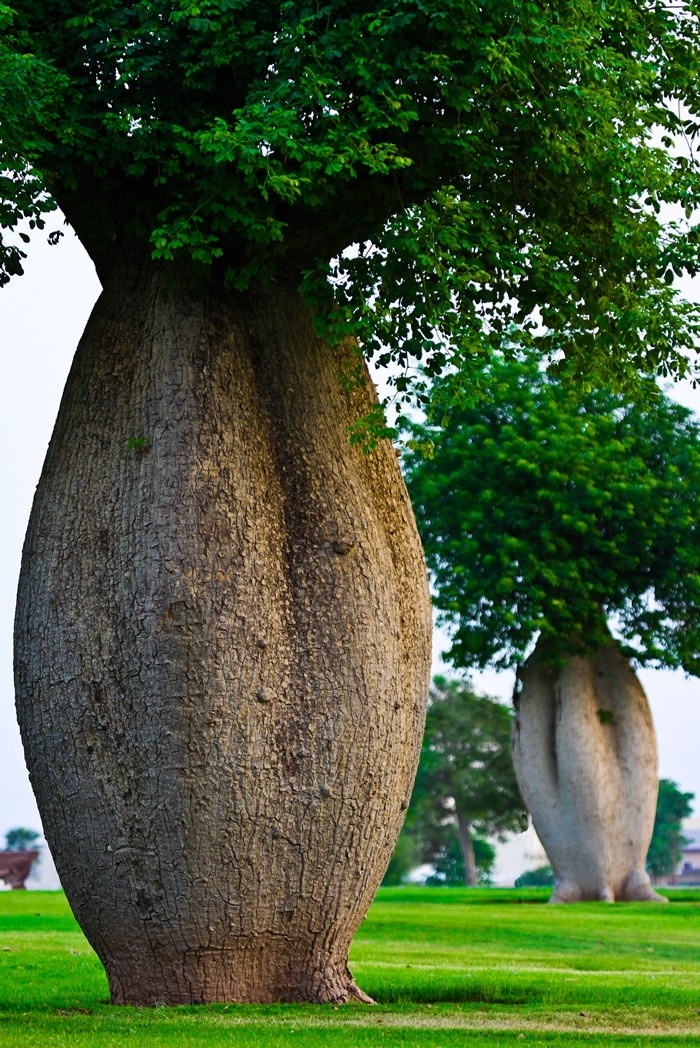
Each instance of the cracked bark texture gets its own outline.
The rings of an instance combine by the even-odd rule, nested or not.
[[[552,903],[587,901],[666,901],[652,890],[645,863],[654,823],[658,787],[656,739],[651,713],[642,687],[627,660],[613,641],[590,656],[570,657],[561,668],[552,668],[535,652],[522,670],[513,729],[513,753],[515,769],[522,796],[556,875]]]
[[[36,496],[25,544],[17,605],[15,666],[17,706],[26,757],[49,845],[74,914],[107,970],[113,1002],[138,1004],[289,1000],[340,1001],[363,997],[347,967],[348,948],[384,874],[408,804],[419,753],[429,681],[431,611],[421,547],[394,449],[386,442],[368,455],[349,444],[347,426],[368,410],[375,392],[366,374],[361,387],[348,389],[340,371],[357,362],[352,345],[334,349],[315,336],[309,314],[291,287],[278,286],[246,296],[202,296],[183,273],[134,257],[123,261],[102,293],[76,354]]]

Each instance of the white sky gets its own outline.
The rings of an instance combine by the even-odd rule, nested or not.
[[[9,828],[22,826],[40,829],[41,825],[25,767],[14,710],[12,670],[12,629],[15,595],[24,530],[72,356],[99,288],[93,267],[75,237],[69,231],[56,247],[50,247],[42,240],[32,244],[25,275],[0,290],[0,492],[5,493],[0,504],[0,762],[0,847]],[[658,735],[661,776],[676,781],[683,790],[696,793],[696,814],[700,812],[700,680],[679,673],[643,671],[640,675],[651,704]],[[479,690],[508,698],[512,689],[512,675],[485,674],[474,678]],[[678,389],[678,398],[700,412],[700,391]]]

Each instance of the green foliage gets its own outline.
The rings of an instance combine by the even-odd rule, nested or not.
[[[26,828],[19,827],[7,831],[5,838],[5,849],[9,851],[17,851],[32,850],[37,848],[37,843],[41,837],[39,832]]]
[[[488,883],[495,859],[494,849],[482,838],[521,829],[526,816],[515,779],[510,752],[511,711],[496,700],[475,694],[467,683],[436,677],[431,693],[424,738],[416,781],[404,829],[399,839],[399,856],[409,853],[414,864],[429,863],[435,867],[435,883],[450,884],[468,881],[474,876],[473,864],[481,882]]]
[[[685,841],[682,828],[682,821],[692,813],[693,793],[682,793],[675,782],[663,778],[659,782],[659,792],[654,827],[646,862],[646,867],[651,876],[658,877],[674,874],[681,860],[682,848]]]
[[[643,663],[700,673],[700,537],[696,507],[700,496],[700,425],[690,412],[662,395],[652,382],[628,396],[603,388],[586,392],[559,373],[544,373],[532,353],[519,360],[496,357],[481,371],[470,396],[456,396],[450,378],[436,382],[430,423],[413,428],[418,445],[430,440],[434,448],[430,460],[410,449],[406,457],[406,473],[442,619],[454,628],[450,658],[459,667],[520,664],[537,636],[553,656],[592,650],[606,641],[611,620],[628,653]]]
[[[550,887],[554,885],[555,881],[554,874],[551,866],[545,865],[532,870],[526,871],[517,878],[514,883],[515,888],[519,889],[521,888],[545,886]]]
[[[390,4],[251,0],[132,0],[19,0],[0,6],[0,284],[21,270],[23,247],[16,241],[43,227],[45,212],[59,204],[104,276],[121,244],[140,247],[160,259],[194,262],[213,283],[244,290],[253,281],[294,274],[317,309],[318,323],[331,337],[358,336],[367,355],[399,365],[395,380],[399,399],[408,395],[416,362],[434,375],[451,363],[463,368],[509,342],[513,327],[547,355],[562,353],[589,372],[684,371],[698,333],[700,310],[678,298],[672,276],[698,270],[698,171],[693,149],[700,125],[700,0],[686,0],[680,8],[657,0],[566,0],[553,6],[544,0],[404,0]]]

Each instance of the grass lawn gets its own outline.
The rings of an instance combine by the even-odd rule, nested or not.
[[[236,1006],[142,1009],[109,1006],[105,974],[72,918],[62,893],[0,892],[0,1046],[28,1048],[94,1048],[203,1046],[357,1048],[370,1045],[432,1048],[457,1046],[493,1048],[548,1046],[685,1048],[700,1045],[700,890],[672,891],[669,906],[649,904],[546,906],[546,890],[452,889],[397,888],[381,890],[352,947],[351,966],[359,984],[379,1002],[374,1006]]]

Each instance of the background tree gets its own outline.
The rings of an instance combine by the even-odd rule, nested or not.
[[[18,827],[10,830],[5,834],[5,849],[11,851],[18,851],[31,850],[37,848],[37,841],[39,841],[41,836],[37,831],[22,827]]]
[[[437,677],[432,688],[420,761],[407,822],[406,836],[419,841],[419,862],[434,864],[438,881],[451,884],[459,880],[468,885],[477,885],[480,871],[483,879],[488,878],[495,859],[495,851],[483,838],[501,836],[513,830],[521,830],[526,816],[516,782],[510,752],[511,711],[496,700],[475,694],[469,683]]]
[[[140,1003],[303,998],[340,1001],[360,994],[347,971],[347,948],[388,862],[416,767],[428,679],[430,612],[420,548],[393,450],[379,439],[383,425],[355,340],[381,363],[394,360],[400,396],[412,361],[422,360],[430,373],[492,351],[518,326],[545,351],[596,371],[665,367],[682,373],[697,330],[698,307],[682,303],[665,276],[697,266],[694,221],[661,231],[659,208],[672,200],[692,214],[698,187],[692,157],[654,145],[662,135],[694,134],[700,49],[696,0],[678,10],[660,2],[475,3],[416,0],[401,4],[155,0],[21,0],[0,6],[0,212],[3,280],[21,270],[23,252],[58,204],[94,261],[104,289],[76,355],[33,508],[21,572],[16,623],[16,687],[20,726],[48,841],[74,912],[107,969],[113,1000]],[[368,432],[376,445],[368,456],[347,442]]]
[[[466,885],[468,876],[472,878],[469,886],[479,885],[486,886],[491,885],[496,859],[496,849],[493,843],[481,837],[472,836],[473,870],[467,870],[454,823],[450,824],[449,818],[439,826],[434,824],[426,836],[427,847],[424,852],[424,861],[432,866],[433,870],[425,879],[426,886]]]
[[[652,877],[657,878],[675,873],[681,861],[682,849],[685,839],[683,835],[682,821],[692,813],[693,793],[682,793],[677,784],[667,779],[660,779],[657,807],[652,836],[647,857],[646,866]]]
[[[545,374],[531,354],[518,361],[496,357],[487,365],[473,394],[456,401],[451,379],[436,384],[430,423],[415,428],[416,450],[407,456],[407,476],[434,583],[436,604],[453,630],[449,657],[458,667],[520,665],[537,641],[537,648],[520,673],[514,752],[521,791],[558,876],[555,899],[653,897],[643,870],[656,804],[656,748],[652,722],[644,694],[608,629],[612,621],[624,655],[642,663],[700,672],[700,543],[696,508],[700,494],[700,428],[690,412],[661,395],[653,383],[634,398],[602,388],[585,393],[555,374]],[[433,448],[429,459],[419,452],[426,444]]]

